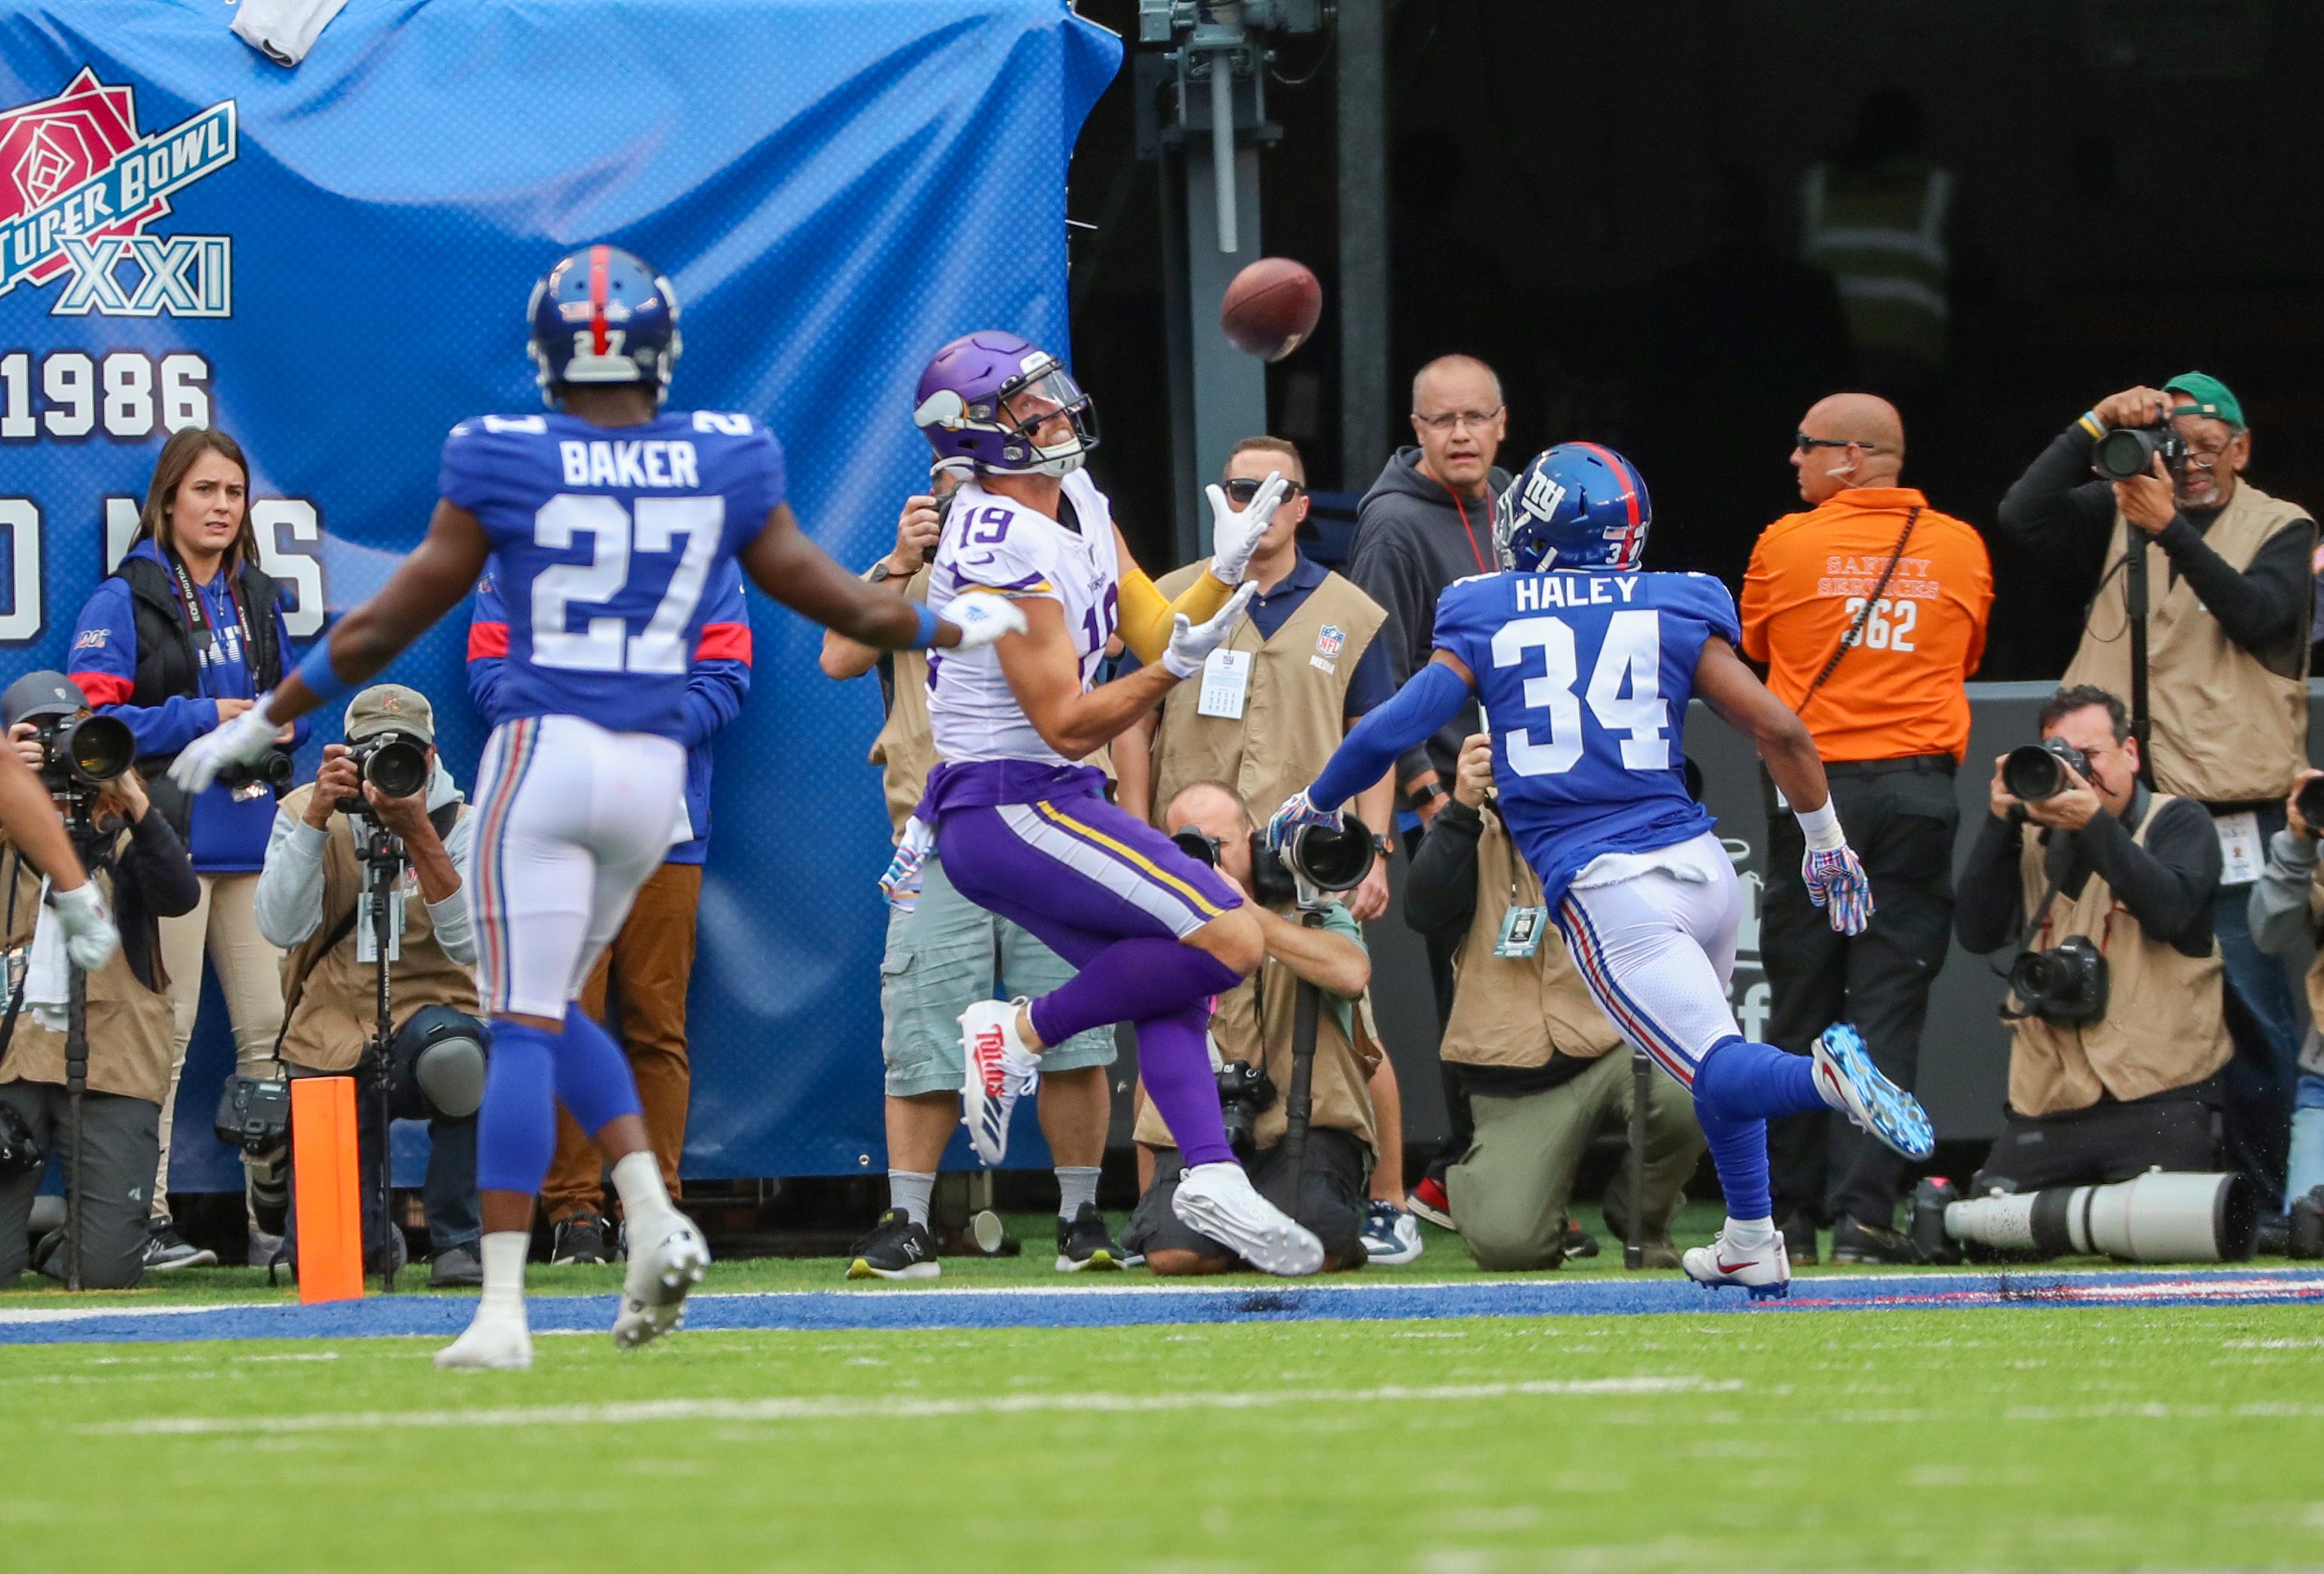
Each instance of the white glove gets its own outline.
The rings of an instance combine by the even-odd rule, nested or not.
[[[50,901],[64,933],[66,948],[74,962],[86,972],[95,973],[109,961],[120,943],[111,913],[93,880],[88,880],[71,891],[51,891]]]
[[[248,709],[188,745],[179,755],[169,770],[171,780],[190,795],[207,790],[220,773],[230,767],[252,764],[272,746],[281,726],[266,715],[272,695],[259,697]]]
[[[1006,634],[1026,632],[1028,626],[1025,615],[1009,598],[986,591],[967,591],[955,597],[945,608],[942,618],[958,627],[962,636],[954,650],[968,651],[991,645]]]
[[[1219,484],[1212,483],[1206,492],[1213,513],[1213,554],[1210,572],[1225,584],[1237,585],[1244,580],[1250,559],[1288,487],[1278,472],[1270,472],[1245,509],[1236,511]]]
[[[1209,655],[1225,641],[1244,614],[1258,588],[1255,583],[1245,582],[1216,613],[1199,625],[1192,624],[1185,613],[1176,614],[1173,631],[1162,658],[1163,666],[1176,677],[1185,680],[1200,671]]]

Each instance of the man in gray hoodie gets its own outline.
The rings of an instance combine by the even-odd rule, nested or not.
[[[1346,575],[1388,612],[1377,640],[1386,652],[1393,680],[1399,686],[1431,658],[1437,599],[1444,587],[1460,578],[1499,570],[1493,539],[1494,502],[1510,477],[1492,463],[1507,429],[1500,381],[1491,368],[1472,356],[1443,356],[1423,366],[1414,379],[1411,418],[1417,446],[1397,449],[1360,505],[1358,532]],[[1479,728],[1473,707],[1397,762],[1396,774],[1407,851],[1448,796],[1462,741]],[[1462,1155],[1471,1139],[1467,1100],[1447,1070],[1445,1093],[1452,1128],[1447,1143],[1410,1199],[1413,1210],[1448,1229],[1452,1223],[1442,1187],[1442,1171]],[[1430,939],[1428,946],[1440,1022],[1449,1012],[1452,986],[1451,950]]]

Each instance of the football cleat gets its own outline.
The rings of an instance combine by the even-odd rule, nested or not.
[[[983,1000],[971,1005],[958,1018],[962,1026],[965,1073],[963,1085],[963,1123],[968,1127],[973,1151],[986,1166],[998,1166],[1006,1156],[1010,1118],[1019,1099],[1034,1091],[1038,1081],[1038,1063],[1018,1032],[1017,1022],[1025,999],[1010,1001]]]
[[[1305,1276],[1320,1272],[1325,1256],[1320,1239],[1259,1194],[1238,1163],[1221,1161],[1185,1169],[1171,1201],[1175,1216],[1190,1229],[1223,1244],[1252,1267],[1277,1276]]]
[[[528,1370],[533,1358],[526,1313],[521,1302],[512,1305],[482,1302],[469,1326],[455,1342],[436,1353],[433,1363],[440,1370]]]
[[[659,1219],[632,1224],[622,1305],[612,1331],[617,1348],[633,1348],[683,1327],[685,1297],[693,1286],[701,1283],[712,1258],[696,1227],[683,1215],[673,1210]]]
[[[1683,1254],[1681,1265],[1687,1276],[1708,1289],[1740,1285],[1753,1300],[1787,1297],[1791,1278],[1788,1257],[1781,1232],[1773,1232],[1767,1243],[1748,1252],[1729,1248],[1724,1229],[1709,1246],[1691,1248]]]
[[[1905,1158],[1918,1162],[1931,1158],[1934,1149],[1933,1126],[1916,1099],[1889,1081],[1874,1065],[1857,1030],[1846,1024],[1835,1023],[1821,1036],[1812,1048],[1814,1084],[1824,1100],[1857,1126]]]

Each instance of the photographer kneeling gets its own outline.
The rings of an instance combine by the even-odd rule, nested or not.
[[[84,1288],[127,1288],[138,1284],[147,1256],[151,1183],[159,1155],[159,1116],[171,1078],[173,1013],[161,953],[159,919],[190,912],[200,900],[199,882],[177,833],[152,804],[134,768],[101,782],[72,769],[62,727],[90,713],[79,690],[60,672],[27,674],[0,695],[0,717],[11,745],[54,792],[85,805],[96,842],[76,836],[92,879],[115,909],[122,944],[87,980],[88,1070],[80,1112],[81,1282]],[[0,1147],[17,1156],[14,1166],[0,1166],[0,1287],[12,1283],[27,1266],[27,1221],[42,1172],[42,1153],[54,1150],[71,1183],[72,1115],[66,1062],[67,966],[57,919],[41,902],[41,876],[10,842],[5,941],[13,953],[31,943],[18,990],[10,991],[13,1028],[0,1059]],[[44,1238],[35,1266],[61,1279],[67,1275],[60,1233]]]
[[[1407,924],[1455,959],[1452,1004],[1439,1052],[1470,1097],[1475,1123],[1471,1142],[1446,1174],[1452,1220],[1480,1267],[1499,1271],[1556,1268],[1568,1254],[1568,1210],[1576,1174],[1591,1141],[1600,1134],[1627,1137],[1634,1085],[1630,1054],[1588,991],[1544,902],[1541,882],[1504,828],[1494,798],[1490,738],[1476,733],[1462,747],[1452,797],[1428,825],[1412,861],[1403,898]],[[1646,1266],[1675,1269],[1681,1261],[1669,1238],[1670,1220],[1706,1146],[1687,1088],[1659,1073],[1648,1082],[1644,1170]],[[1606,1222],[1618,1237],[1627,1236],[1631,1172],[1618,1167],[1605,1200]]]
[[[1997,759],[1988,815],[1959,881],[1956,928],[1965,948],[1982,954],[2018,944],[2006,1012],[2013,1026],[2006,1126],[1971,1188],[2018,1191],[2121,1181],[2150,1170],[2207,1172],[2216,1164],[2221,1072],[2230,1057],[2221,986],[2222,963],[2210,921],[2222,859],[2209,812],[2197,801],[2150,791],[2137,780],[2138,753],[2122,700],[2103,689],[2081,685],[2059,690],[2039,711],[2042,750],[2023,749]]]
[[[365,895],[364,844],[374,826],[401,841],[401,867],[392,897],[390,979],[392,1031],[388,1055],[389,1113],[430,1121],[430,1155],[423,1197],[431,1247],[430,1286],[481,1284],[475,1137],[486,1036],[470,970],[476,951],[465,884],[474,825],[462,795],[436,757],[430,703],[410,687],[381,684],[356,694],[346,709],[346,745],[328,745],[316,781],[289,796],[279,808],[256,892],[257,925],[286,954],[282,975],[288,1011],[279,1052],[291,1076],[355,1075],[366,1265],[400,1259],[401,1230],[383,1238],[378,1210],[379,1090],[369,1050],[377,1017],[377,967]]]
[[[1267,945],[1259,971],[1218,1000],[1209,1032],[1225,1064],[1220,1074],[1229,1133],[1257,1191],[1323,1241],[1325,1272],[1362,1266],[1369,1173],[1377,1151],[1370,1082],[1381,1053],[1358,1024],[1357,1002],[1370,982],[1370,964],[1359,927],[1340,900],[1327,901],[1320,928],[1302,925],[1288,875],[1274,863],[1255,870],[1252,823],[1233,791],[1222,783],[1204,780],[1184,787],[1167,805],[1162,822],[1182,843],[1202,843],[1219,872],[1251,898]],[[1159,1275],[1207,1275],[1242,1268],[1228,1247],[1187,1227],[1172,1210],[1182,1163],[1158,1115],[1149,1102],[1140,1109],[1134,1139],[1155,1153],[1154,1176],[1121,1238]],[[1297,986],[1303,979],[1322,992],[1311,1082],[1312,1118],[1296,1174],[1285,1150],[1286,1107],[1292,1091]]]

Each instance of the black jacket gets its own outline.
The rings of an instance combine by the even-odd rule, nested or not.
[[[200,693],[193,637],[168,567],[141,552],[124,557],[115,571],[130,589],[136,617],[136,661],[134,689],[126,704],[146,707]],[[275,608],[278,583],[253,564],[244,563],[238,570],[236,586],[249,621],[250,646],[247,656],[254,691],[262,696],[279,685],[284,676]],[[144,756],[136,762],[156,807],[170,820],[181,844],[190,840],[190,799],[167,775],[175,754]]]
[[[1508,485],[1509,475],[1497,467],[1488,471],[1489,497],[1475,502],[1460,500],[1420,468],[1421,451],[1416,446],[1398,449],[1360,505],[1358,532],[1346,575],[1383,607],[1388,616],[1380,633],[1394,682],[1400,687],[1431,656],[1437,601],[1444,588],[1455,580],[1497,570],[1491,500]],[[1462,742],[1477,729],[1474,706],[1398,761],[1397,772],[1399,793],[1432,764],[1449,790]]]
[[[2195,958],[2208,954],[2213,943],[2212,907],[2223,863],[2210,814],[2195,800],[2178,798],[2160,810],[2142,848],[2131,839],[2148,810],[2150,793],[2143,787],[2135,789],[2126,821],[2102,811],[2080,831],[2063,834],[2045,827],[2040,831],[2050,871],[2065,898],[2077,897],[2095,871],[2149,936]],[[1980,955],[2017,943],[2030,930],[2021,878],[2022,822],[1987,814],[1957,885],[1955,926],[1964,948]]]

